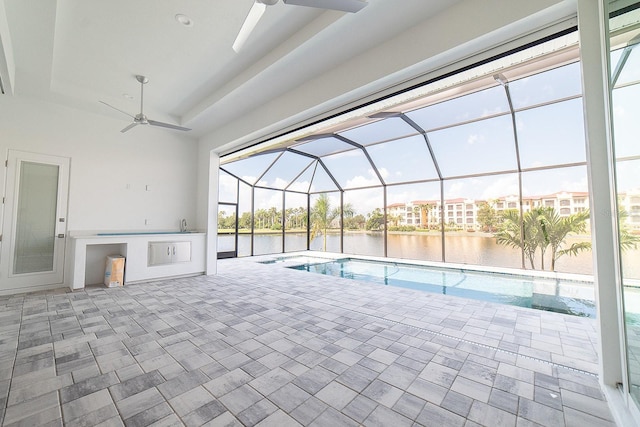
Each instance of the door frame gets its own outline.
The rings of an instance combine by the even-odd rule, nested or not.
[[[238,243],[239,239],[238,232],[238,220],[239,222],[238,213],[238,203],[218,202],[218,209],[216,215],[220,210],[220,206],[232,206],[235,210],[235,233],[226,233],[222,235],[228,235],[234,234],[234,250],[230,251],[217,251],[217,259],[237,258],[238,254]],[[221,234],[218,232],[215,236],[220,236]]]
[[[22,150],[8,149],[5,165],[5,180],[2,218],[1,225],[2,229],[0,248],[0,292],[7,291],[26,291],[51,287],[58,287],[64,283],[65,258],[69,184],[70,158],[52,155],[21,151]],[[39,163],[58,166],[58,188],[54,236],[54,255],[52,271],[18,274],[11,274],[15,247],[15,240],[19,190],[19,176],[23,162]]]

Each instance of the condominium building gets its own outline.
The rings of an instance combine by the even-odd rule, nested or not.
[[[492,200],[459,198],[445,200],[442,212],[445,224],[468,230],[480,231],[481,225],[478,221],[478,211],[486,202],[498,213],[511,209],[520,209],[520,201],[516,195],[507,195]],[[427,228],[439,226],[438,214],[441,206],[441,200],[418,200],[405,203],[395,203],[386,207],[389,225],[408,226],[414,226],[418,228]],[[537,207],[550,207],[555,209],[562,218],[573,214],[587,210],[589,205],[589,194],[585,192],[573,192],[564,191],[550,194],[522,197],[522,211],[526,212]],[[629,192],[619,194],[619,205],[626,215],[625,221],[631,229],[640,230],[640,189]]]

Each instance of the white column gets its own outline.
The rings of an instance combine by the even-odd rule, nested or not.
[[[209,160],[208,193],[207,216],[206,269],[206,275],[213,275],[217,273],[217,234],[218,226],[217,222],[218,218],[218,198],[219,176],[219,167],[220,163],[219,156],[211,150]]]
[[[604,386],[615,387],[617,383],[623,383],[623,364],[621,338],[621,310],[619,292],[619,273],[617,251],[617,227],[615,221],[615,192],[613,187],[612,170],[610,103],[608,60],[608,5],[606,0],[578,0],[578,21],[583,84],[585,127],[587,143],[587,161],[589,184],[594,273],[597,304],[597,317],[600,333],[600,381]]]

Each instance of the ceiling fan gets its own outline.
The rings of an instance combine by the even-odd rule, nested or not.
[[[103,104],[127,115],[133,119],[133,123],[121,130],[122,133],[126,132],[134,127],[138,125],[149,125],[163,127],[176,130],[185,131],[189,131],[192,129],[168,123],[148,119],[146,115],[143,112],[143,94],[144,86],[149,80],[146,76],[136,75],[135,78],[141,84],[140,107],[140,113],[136,114],[135,116],[105,102],[99,101]]]
[[[237,53],[242,47],[262,16],[267,6],[276,4],[279,0],[255,0],[232,46]],[[336,10],[353,13],[358,12],[368,4],[362,0],[281,0],[288,5],[304,6],[325,9]]]

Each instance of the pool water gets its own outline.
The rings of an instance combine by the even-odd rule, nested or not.
[[[370,261],[347,258],[325,262],[310,262],[289,267],[295,269],[346,278],[366,281],[386,285],[498,303],[520,306],[586,317],[596,317],[593,284],[588,282],[566,281],[528,276],[520,276],[496,273],[480,272],[457,269],[450,269],[384,262]]]

